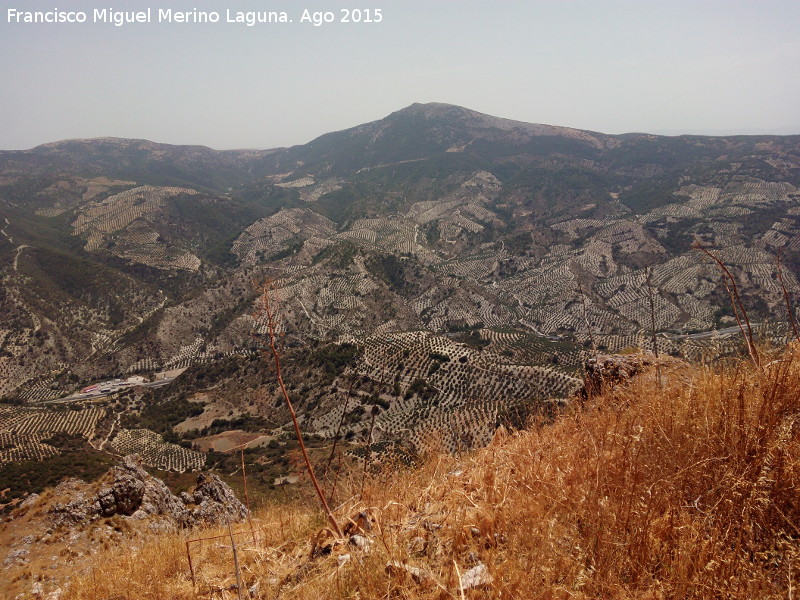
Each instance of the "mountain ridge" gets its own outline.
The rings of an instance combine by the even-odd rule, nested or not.
[[[486,128],[510,129],[519,128],[539,132],[578,132],[611,138],[651,137],[656,138],[785,138],[800,137],[800,134],[751,133],[743,134],[699,134],[693,133],[671,134],[660,134],[641,131],[634,131],[614,134],[562,125],[545,124],[500,117],[477,111],[458,105],[440,102],[415,102],[388,115],[377,120],[322,134],[303,144],[258,148],[238,148],[220,149],[201,144],[185,144],[160,142],[144,138],[130,138],[118,136],[100,136],[88,138],[66,138],[36,145],[30,148],[15,150],[0,150],[0,155],[12,153],[29,153],[38,149],[53,148],[72,142],[108,142],[112,141],[142,143],[175,148],[193,148],[209,150],[219,153],[252,153],[281,151],[309,145],[326,136],[358,130],[384,122],[394,116],[414,115],[423,116],[430,119],[448,117],[458,114],[464,119],[468,117],[474,122],[484,122]]]
[[[51,457],[62,449],[48,442],[57,433],[73,434],[109,449],[147,452],[153,466],[172,464],[177,470],[194,468],[207,452],[253,442],[264,459],[280,450],[287,414],[260,359],[266,328],[254,283],[269,280],[280,302],[287,384],[309,432],[327,441],[341,434],[353,443],[371,438],[385,453],[425,453],[432,431],[448,431],[441,443],[450,449],[486,443],[499,423],[520,425],[530,413],[564,401],[579,384],[578,369],[595,348],[612,352],[640,348],[706,361],[735,355],[741,350],[725,285],[713,263],[692,247],[700,242],[734,271],[741,296],[763,340],[785,341],[791,317],[785,300],[800,293],[800,136],[743,138],[616,136],[504,120],[447,104],[416,104],[375,121],[283,149],[234,152],[111,139],[57,143],[39,152],[0,154],[0,312],[7,317],[0,328],[0,433],[10,443],[0,449],[0,461]],[[163,379],[163,387],[124,386],[107,397],[80,394],[82,389],[135,376]],[[262,481],[286,476],[281,462],[270,462]]]

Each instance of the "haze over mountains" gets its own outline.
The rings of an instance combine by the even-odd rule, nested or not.
[[[284,415],[248,403],[270,385],[248,365],[265,325],[254,312],[255,282],[270,278],[279,301],[288,352],[309,355],[334,341],[356,349],[346,364],[325,375],[321,360],[298,369],[298,399],[310,430],[328,436],[349,410],[335,399],[345,376],[363,381],[362,403],[382,406],[378,421],[386,438],[407,436],[422,445],[429,423],[457,423],[474,443],[486,438],[507,406],[568,396],[577,386],[576,371],[592,343],[611,350],[651,346],[651,314],[660,333],[659,350],[696,358],[728,351],[736,345],[696,334],[735,325],[720,274],[691,244],[696,240],[715,250],[734,271],[752,319],[774,336],[788,320],[774,257],[781,251],[784,283],[792,295],[800,291],[800,136],[665,137],[641,133],[616,135],[511,121],[444,104],[414,104],[381,120],[322,136],[305,145],[271,150],[216,151],[202,146],[171,146],[148,141],[107,138],[55,142],[24,151],[0,153],[0,397],[35,404],[64,396],[95,380],[192,366],[233,365],[219,383],[193,378],[188,394],[205,393],[206,408],[235,394],[236,384],[245,385],[247,398],[230,408],[234,416],[247,414],[279,425]],[[348,421],[353,435],[364,435],[365,410]],[[1,427],[13,433],[18,414]],[[110,443],[118,432],[104,430]]]

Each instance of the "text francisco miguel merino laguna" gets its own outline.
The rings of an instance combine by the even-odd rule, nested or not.
[[[201,11],[196,9],[185,11],[168,8],[148,9],[137,11],[121,11],[110,8],[96,9],[90,12],[61,10],[57,8],[47,11],[31,11],[8,8],[7,13],[7,22],[24,24],[43,23],[48,24],[65,23],[107,23],[119,26],[136,23],[235,23],[252,26],[258,23],[286,23],[291,22],[286,11],[238,11],[226,9],[223,16],[219,11]],[[311,21],[312,15],[305,16],[309,12],[307,8],[301,17],[301,22],[306,18]]]

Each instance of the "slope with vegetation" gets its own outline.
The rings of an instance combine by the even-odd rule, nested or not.
[[[405,472],[392,469],[363,476],[359,468],[339,484],[337,518],[344,528],[345,540],[333,539],[311,497],[305,504],[260,506],[251,527],[240,525],[236,543],[242,597],[261,598],[501,598],[793,598],[800,559],[800,503],[796,492],[800,470],[800,347],[767,353],[761,367],[742,361],[725,368],[695,367],[674,360],[656,362],[632,379],[567,408],[551,422],[531,423],[532,428],[511,435],[499,432],[487,448],[457,456],[431,453],[422,468]],[[99,553],[96,560],[62,589],[61,599],[122,597],[155,598],[236,597],[236,573],[230,540],[226,531],[155,536],[136,549],[119,548]],[[192,572],[188,566],[186,541],[220,535],[213,543],[191,543]]]
[[[247,442],[252,467],[261,469],[266,494],[275,479],[292,476],[285,433],[288,416],[258,355],[266,329],[256,313],[254,283],[270,279],[281,306],[279,328],[287,360],[287,382],[304,427],[322,445],[342,437],[355,445],[378,444],[388,453],[422,452],[443,431],[451,451],[485,443],[499,423],[518,424],[535,407],[557,405],[575,389],[580,366],[593,349],[613,351],[642,348],[709,361],[741,350],[726,288],[712,259],[691,247],[699,241],[729,266],[761,339],[784,343],[790,303],[800,290],[800,136],[703,137],[620,136],[505,120],[444,104],[415,104],[375,122],[323,136],[305,145],[267,151],[226,151],[116,139],[63,141],[20,152],[0,152],[0,397],[8,406],[2,410],[0,458],[57,460],[63,450],[45,440],[74,432],[52,402],[99,381],[140,373],[149,379],[188,369],[167,387],[96,401],[70,400],[78,414],[104,413],[95,432],[76,431],[106,453],[142,450],[150,464],[182,470],[203,464],[235,466],[230,450]],[[25,431],[22,423],[33,413],[50,413],[35,430]]]

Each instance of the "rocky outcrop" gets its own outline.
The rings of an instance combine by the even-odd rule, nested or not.
[[[170,492],[166,485],[160,480],[151,476],[143,469],[141,461],[138,456],[132,455],[124,458],[121,463],[112,469],[109,473],[111,484],[99,490],[92,508],[95,513],[105,517],[116,515],[128,516],[139,519],[157,515],[166,515],[183,526],[185,519],[185,508],[182,502]]]
[[[139,520],[149,519],[163,527],[183,528],[204,524],[221,524],[231,521],[238,521],[246,517],[247,511],[228,486],[216,475],[199,474],[196,486],[192,492],[181,494],[181,498],[174,496],[163,482],[147,473],[142,466],[141,460],[136,454],[126,457],[102,478],[100,488],[93,492],[84,484],[73,479],[59,486],[60,495],[66,496],[69,500],[54,504],[48,512],[53,525],[73,525],[103,517],[121,516]]]
[[[230,487],[226,484],[215,474],[200,474],[197,478],[197,484],[193,493],[189,494],[192,502],[185,504],[193,504],[194,508],[190,510],[189,521],[191,525],[206,523],[225,523],[229,521],[238,521],[247,518],[247,509],[236,497]]]
[[[584,378],[583,397],[591,397],[627,382],[645,367],[653,364],[653,357],[646,355],[608,355],[600,354],[595,357],[588,359],[584,366]]]
[[[679,382],[687,380],[689,364],[685,360],[667,355],[656,355],[647,353],[620,355],[600,354],[595,357],[588,359],[584,365],[583,387],[579,394],[584,398],[590,398],[596,395],[629,385],[634,380],[646,386],[650,381],[655,386],[661,387],[666,384]]]

